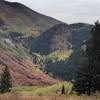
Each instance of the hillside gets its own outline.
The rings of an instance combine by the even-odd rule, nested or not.
[[[30,47],[30,51],[36,52],[42,54],[48,54],[57,50],[69,50],[71,47],[71,40],[72,42],[71,38],[72,39],[71,35],[71,31],[70,27],[66,24],[59,24],[57,25],[56,25],[53,27],[49,29],[42,34],[37,37],[38,38],[33,38],[30,42],[30,44],[28,46]]]
[[[51,76],[58,79],[65,80],[72,80],[74,77],[75,71],[77,68],[77,62],[80,62],[82,58],[81,55],[82,54],[84,41],[88,39],[90,35],[89,34],[90,31],[92,27],[93,26],[88,24],[82,23],[77,23],[69,25],[57,20],[34,11],[23,5],[18,3],[12,3],[2,0],[0,0],[0,73],[2,72],[2,68],[4,65],[8,65],[11,71],[12,81],[15,85],[39,85],[41,86],[54,84],[54,83],[58,82],[57,80],[50,77]],[[34,55],[33,57],[33,53],[40,55],[41,59],[44,60],[42,66],[37,65],[33,64]]]
[[[0,76],[2,73],[2,71],[5,65],[7,65],[10,69],[12,81],[13,85],[26,85],[33,86],[31,85],[40,86],[45,86],[53,84],[57,82],[55,79],[51,78],[47,75],[41,71],[35,66],[37,65],[32,64],[32,60],[29,58],[32,58],[28,55],[30,54],[27,54],[27,59],[25,56],[26,52],[24,51],[18,51],[18,47],[17,50],[14,46],[13,48],[12,46],[2,42],[0,42]]]
[[[78,63],[82,62],[82,59],[84,48],[83,49],[84,41],[88,40],[90,36],[89,32],[90,33],[92,26],[93,25],[82,23],[77,23],[69,25],[62,23],[64,24],[59,24],[52,27],[46,31],[42,33],[42,34],[35,38],[31,37],[27,40],[30,40],[25,42],[26,46],[30,51],[31,53],[34,52],[47,57],[45,57],[44,66],[46,67],[42,69],[47,73],[51,75],[52,73],[52,76],[60,79],[67,80],[72,80],[74,78],[75,74],[76,71],[78,66],[79,66]],[[66,56],[60,55],[62,51]],[[70,51],[73,51],[69,53],[69,55],[68,53]],[[60,60],[56,60],[59,59],[60,57]],[[51,57],[48,56],[51,55]],[[67,57],[67,53],[68,54],[68,55]],[[65,52],[67,52],[66,54]]]
[[[23,5],[15,2],[13,3],[8,2],[3,0],[0,0],[0,31],[6,31],[4,32],[13,31],[25,33],[36,35],[41,34],[39,33],[43,32],[56,24],[61,23],[61,22],[54,19],[50,17],[46,16],[43,15],[38,13]]]
[[[33,57],[32,56],[28,51],[22,44],[23,39],[24,37],[27,41],[27,38],[30,36],[34,37],[39,35],[42,32],[49,28],[58,23],[60,23],[61,22],[54,19],[40,14],[36,12],[21,4],[17,3],[12,3],[2,0],[0,0],[0,75],[2,72],[2,70],[5,65],[6,65],[10,68],[13,85],[34,85],[45,86],[53,84],[57,82],[55,79],[51,78],[43,72],[38,69],[32,62]]]
[[[80,63],[82,63],[83,59],[83,55],[84,57],[83,53],[85,48],[84,47],[84,42],[89,39],[90,35],[90,32],[93,26],[89,24],[83,23],[77,23],[75,24],[71,24],[70,26],[72,29],[72,39],[73,53],[72,54],[67,61],[66,65],[67,67],[67,79],[69,80],[74,78],[77,68],[78,67],[79,67],[78,61]]]
[[[58,40],[57,41],[56,43],[58,44],[57,46],[60,48],[57,50],[58,49],[54,49],[54,52],[58,52],[59,49],[60,52],[69,52],[70,50],[73,51],[69,56],[63,59],[63,58],[60,57],[64,57],[62,56],[59,57],[64,60],[59,60],[58,62],[56,58],[56,62],[53,62],[50,57],[49,61],[45,62],[46,66],[45,68],[44,68],[47,73],[50,74],[52,73],[54,78],[55,77],[56,77],[62,80],[62,79],[67,80],[72,80],[74,78],[76,70],[78,69],[76,68],[80,66],[79,65],[78,63],[82,63],[83,59],[83,55],[84,49],[85,49],[83,45],[84,45],[84,40],[85,42],[88,38],[89,40],[90,34],[89,34],[90,32],[92,27],[93,26],[88,24],[82,23],[75,23],[77,24],[72,24],[68,26],[66,25],[60,24],[60,26],[59,28],[59,25],[58,25],[55,30],[55,26],[47,31],[46,30],[46,35],[42,34],[43,37],[42,42],[41,39],[39,39],[41,42],[39,43],[43,44],[38,46],[44,49],[43,50],[46,52],[46,49],[50,54],[50,49],[52,52],[52,48],[49,48],[53,45],[54,48],[56,48],[56,45],[53,41],[50,45],[50,42],[48,46],[47,42],[54,38],[55,41]],[[49,35],[52,36],[51,34],[55,35],[54,34],[54,32],[56,37],[55,39],[53,35],[52,39],[50,36],[49,38]],[[65,30],[61,30],[61,28],[60,27],[64,27],[62,28]],[[57,38],[59,37],[63,39],[61,39]],[[46,43],[48,47],[45,46]],[[55,31],[56,32],[58,33],[56,35]],[[69,47],[69,48],[67,47],[68,45]],[[58,53],[57,53],[58,55],[60,54]],[[61,44],[60,46],[59,43]],[[38,43],[36,44],[38,45]],[[39,47],[38,49],[40,49]],[[40,51],[42,51],[41,49]],[[53,60],[53,57],[52,58]]]

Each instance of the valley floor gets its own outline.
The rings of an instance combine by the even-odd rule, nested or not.
[[[100,96],[89,96],[91,97],[83,96],[61,96],[57,95],[53,96],[35,96],[31,94],[24,94],[26,95],[22,94],[24,95],[16,94],[2,94],[4,95],[0,95],[0,100],[100,100]]]
[[[33,87],[25,86],[13,87],[11,91],[11,93],[1,94],[0,95],[0,100],[100,100],[100,93],[97,93],[91,96],[87,96],[85,95],[81,96],[77,96],[76,93],[73,92],[72,94],[72,86],[74,85],[69,82],[63,82],[61,83],[50,86],[44,87],[39,87],[31,86]],[[65,93],[66,93],[65,95],[61,95],[61,89],[64,84],[65,88]]]

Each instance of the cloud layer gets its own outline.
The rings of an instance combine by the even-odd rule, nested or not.
[[[20,2],[24,4],[32,9],[37,11],[39,12],[55,18],[65,22],[68,23],[80,22],[93,23],[98,19],[100,19],[100,0],[7,0],[9,1],[13,1],[11,2],[15,1]]]

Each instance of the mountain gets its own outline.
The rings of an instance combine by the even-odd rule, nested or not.
[[[2,0],[0,0],[0,74],[2,73],[2,69],[6,64],[10,69],[13,84],[16,85],[37,85],[41,86],[50,85],[58,82],[59,81],[53,78],[64,80],[71,80],[73,79],[78,65],[77,64],[82,58],[82,54],[84,42],[86,40],[90,37],[90,31],[92,27],[92,25],[83,23],[76,23],[69,25],[67,24],[47,16],[40,14],[21,4],[15,2],[13,3]],[[42,63],[45,63],[41,65],[46,68],[40,68],[40,67],[36,62],[34,65],[33,63],[33,59],[37,60],[37,63],[39,59],[42,58]],[[35,54],[38,55],[37,57],[34,57],[34,53]],[[51,76],[55,77],[54,78],[50,77]]]
[[[84,43],[90,36],[90,32],[93,26],[93,25],[88,24],[84,23],[76,23],[68,25],[69,24],[62,23],[57,25],[56,25],[50,28],[46,31],[44,32],[40,35],[34,38],[35,37],[30,37],[28,40],[30,41],[25,42],[26,46],[30,51],[31,53],[33,52],[37,53],[41,55],[46,55],[46,60],[45,64],[47,66],[43,69],[49,74],[53,73],[53,77],[55,77],[66,80],[72,80],[74,78],[75,74],[76,71],[79,65],[78,66],[77,62],[82,62],[83,58]],[[59,53],[64,52],[62,53],[67,55],[65,56],[64,56]],[[63,60],[59,61],[57,59],[59,58],[64,60],[62,61]],[[48,58],[48,56],[52,56]],[[69,52],[72,51],[74,52]],[[60,58],[63,57],[65,58]],[[57,55],[59,56],[56,56]]]
[[[36,66],[38,65],[33,64],[32,61],[33,58],[28,51],[22,44],[23,39],[27,40],[27,38],[31,36],[33,37],[37,36],[44,31],[57,24],[62,22],[56,20],[52,18],[38,13],[21,4],[17,3],[12,3],[2,0],[0,0],[0,76],[5,65],[7,65],[10,69],[13,85],[37,85],[41,86],[50,85],[55,83],[58,82],[58,81],[54,79],[47,75]]]
[[[37,35],[55,25],[61,23],[61,22],[50,17],[42,15],[43,14],[38,13],[23,5],[15,2],[13,3],[2,0],[0,0],[0,24],[1,28],[0,26],[1,31],[6,31],[6,32],[10,31],[14,31],[24,33],[29,33],[35,35]]]
[[[62,24],[55,25],[55,26],[49,29],[42,34],[37,37],[32,39],[31,42],[30,41],[28,48],[29,46],[32,53],[32,51],[35,52],[42,54],[48,54],[53,52],[57,50],[69,50],[71,47],[71,40],[72,42],[71,38],[72,40],[71,35],[71,31],[70,27],[66,24],[62,23]]]
[[[66,49],[67,52],[71,50],[73,51],[64,61],[50,62],[49,60],[48,64],[46,61],[46,65],[45,70],[47,73],[51,73],[55,76],[61,79],[68,80],[72,80],[74,78],[75,74],[76,71],[79,66],[78,62],[79,63],[81,63],[83,60],[83,55],[84,57],[83,53],[85,48],[84,47],[84,42],[89,39],[90,35],[90,32],[93,26],[89,24],[81,23],[74,23],[76,24],[67,25],[63,26],[63,24],[58,25],[56,30],[55,30],[55,26],[47,31],[46,32],[47,34],[46,35],[47,37],[45,38],[44,34],[42,34],[44,38],[42,40],[40,43],[43,45],[38,47],[41,47],[45,50],[46,53],[46,50],[50,51],[51,50],[53,50],[51,49],[49,50],[46,48],[50,48],[52,46],[50,45],[54,45],[54,48],[56,48],[55,42],[51,42],[54,44],[52,44],[46,45],[50,47],[43,46],[48,43],[48,42],[52,39],[48,36],[55,33],[55,31],[59,34],[55,34],[58,35],[56,36],[57,38],[52,37],[54,38],[55,41],[57,39],[57,43],[59,44],[59,43],[63,45],[61,46],[62,45],[57,45],[59,46],[60,49],[58,49],[62,52],[63,51],[64,53]],[[58,37],[58,36],[63,39],[61,41]],[[62,31],[60,27],[63,27],[64,31],[63,29]],[[67,48],[65,47],[69,46],[69,48]],[[37,48],[39,49],[41,48]],[[61,55],[60,57],[62,57]],[[45,40],[46,39],[48,40]],[[65,41],[67,42],[64,42]],[[56,52],[56,49],[55,50]]]
[[[74,78],[77,68],[81,65],[78,64],[78,61],[80,64],[83,60],[83,58],[84,54],[83,54],[85,47],[84,48],[85,42],[85,41],[89,39],[90,37],[90,32],[93,26],[93,25],[88,24],[84,23],[78,23],[74,24],[71,24],[70,26],[72,29],[72,38],[73,52],[67,61],[66,65],[67,67],[67,74],[69,77],[66,78],[69,79],[69,80]],[[69,75],[70,73],[70,76]]]
[[[15,43],[9,39],[5,38],[0,38],[0,76],[2,73],[2,71],[5,66],[8,66],[11,73],[11,76],[13,85],[30,85],[45,86],[53,84],[57,82],[56,80],[50,77],[40,70],[39,69],[37,66],[38,65],[33,64],[32,61],[32,57],[22,45],[20,44]]]

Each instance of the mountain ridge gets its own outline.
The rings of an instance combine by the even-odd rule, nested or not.
[[[47,72],[48,74],[47,70],[40,70],[38,64],[37,65],[32,63],[33,58],[34,58],[33,54],[34,52],[44,56],[45,55],[46,56],[51,53],[58,51],[64,52],[62,50],[66,51],[73,50],[73,51],[69,58],[62,63],[62,61],[56,62],[58,63],[54,62],[50,68],[50,74],[54,73],[56,78],[59,79],[58,74],[60,74],[61,79],[64,80],[69,80],[73,79],[75,71],[77,68],[76,62],[80,57],[81,53],[81,49],[84,43],[84,40],[86,40],[90,37],[89,33],[92,27],[92,25],[83,23],[67,24],[47,16],[41,15],[42,14],[36,12],[21,4],[17,3],[11,3],[4,0],[0,1],[0,53],[0,70],[2,74],[2,69],[5,63],[6,64],[8,65],[12,73],[14,85],[16,83],[20,85],[38,85],[42,86],[46,85],[51,85],[58,82],[59,81],[53,78],[46,74]],[[56,70],[52,70],[53,64]],[[6,60],[8,62],[5,62],[5,58]],[[46,66],[48,67],[47,69],[50,67]],[[24,69],[25,73],[23,71]],[[17,69],[16,71],[14,70]]]
[[[6,65],[9,67],[11,74],[13,85],[29,85],[44,86],[51,85],[58,82],[57,80],[52,78],[44,73],[43,71],[39,70],[39,68],[35,67],[36,65],[32,63],[32,56],[22,44],[21,41],[24,36],[26,38],[30,36],[35,37],[36,34],[38,36],[43,31],[58,23],[60,23],[60,21],[58,21],[50,17],[45,16],[38,13],[21,4],[17,3],[11,3],[7,1],[1,0],[0,1],[0,75],[2,74],[2,70],[5,65]],[[26,29],[29,28],[28,30]],[[17,5],[17,9],[16,7]]]
[[[7,30],[20,32],[24,32],[28,33],[27,32],[32,34],[37,33],[38,35],[41,31],[42,32],[56,24],[61,23],[61,22],[54,19],[50,17],[42,15],[43,14],[38,13],[35,11],[34,11],[27,7],[22,4],[18,3],[13,3],[6,1],[2,1],[1,0],[2,4],[0,4],[0,10],[1,8],[0,13],[1,11],[0,15],[0,19],[4,20],[5,25],[7,24],[6,28],[8,28]]]

